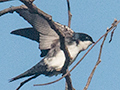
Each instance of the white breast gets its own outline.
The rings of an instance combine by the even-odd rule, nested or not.
[[[47,56],[44,60],[45,62],[48,66],[49,67],[55,68],[57,71],[61,70],[62,66],[63,67],[65,60],[65,56],[63,51],[61,49],[56,55],[55,57],[47,58]],[[68,49],[72,58],[73,58],[73,62],[75,58],[79,52],[80,48],[81,47],[76,46],[76,44],[74,44],[69,46],[68,45]]]

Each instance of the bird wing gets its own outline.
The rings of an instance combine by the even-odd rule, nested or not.
[[[38,42],[38,34],[39,32],[39,40],[40,46],[38,47],[42,50],[49,49],[51,48],[51,44],[53,44],[54,40],[59,39],[59,37],[56,32],[52,29],[51,28],[47,21],[41,16],[37,14],[29,12],[29,10],[27,9],[20,9],[15,11],[21,16],[33,26],[34,27],[30,29],[30,28],[19,30],[15,32],[16,31],[13,31],[15,35],[17,32],[17,36],[18,34],[20,35],[26,37],[30,39],[35,40]],[[30,34],[32,33],[36,34],[34,35]],[[28,36],[28,31],[29,33],[30,36]],[[37,30],[38,33],[36,33]],[[22,35],[21,34],[22,31]]]
[[[23,9],[19,9],[15,11],[29,23],[34,27],[28,28],[20,29],[12,31],[11,33],[14,34],[18,35],[23,36],[32,40],[34,40],[38,42],[39,44],[39,48],[40,48],[42,52],[41,55],[42,57],[45,56],[50,49],[58,44],[59,40],[59,37],[57,33],[52,29],[47,21],[48,20],[46,20],[41,16],[35,13],[30,12],[28,8],[21,8]],[[73,31],[68,27],[60,24],[56,22],[55,21],[56,26],[60,29],[61,29],[61,30],[65,35],[67,37],[71,36],[73,33]]]
[[[29,28],[18,29],[11,32],[11,34],[19,35],[30,39],[33,40],[37,41],[39,44],[39,32],[33,28],[31,27]]]

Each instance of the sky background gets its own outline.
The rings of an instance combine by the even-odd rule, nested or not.
[[[32,41],[23,37],[12,35],[9,33],[13,30],[19,29],[20,28],[31,27],[29,23],[28,23],[21,17],[16,13],[12,13],[14,14],[7,14],[0,17],[0,89],[3,90],[14,90],[19,86],[20,82],[21,82],[28,78],[26,78],[15,81],[11,83],[8,82],[11,78],[20,74],[27,70],[40,61],[43,58],[40,58],[40,51],[38,48],[38,43],[34,41]],[[83,32],[88,34],[91,35],[94,40],[95,41],[106,32],[106,28],[111,26],[111,24],[114,20],[116,17],[119,21],[120,19],[120,0],[70,0],[72,19],[71,28],[76,32]],[[109,43],[110,35],[111,34],[108,35],[104,45],[101,59],[102,61],[97,68],[94,75],[88,90],[120,90],[120,24],[119,24],[114,34],[113,39],[111,43]],[[81,90],[83,89],[92,70],[98,58],[99,51],[101,43],[101,40],[76,68],[71,72],[71,76],[73,85],[76,90]],[[62,24],[67,25],[68,20],[67,11],[67,7],[66,0],[35,0],[35,4],[42,10],[51,15],[52,15],[53,20]],[[33,86],[33,84],[35,84],[46,83],[57,79],[61,77],[61,75],[50,77],[45,77],[43,74],[35,79],[25,84],[20,90],[65,90],[65,78],[60,81],[56,83],[46,86]],[[15,0],[13,1],[2,3],[0,3],[0,10],[13,6],[18,6],[22,4],[19,0]],[[87,50],[80,54],[76,60],[70,67],[71,69],[85,53]]]

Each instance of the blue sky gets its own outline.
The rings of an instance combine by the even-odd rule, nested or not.
[[[14,13],[12,14],[7,14],[3,16],[0,17],[0,71],[0,86],[1,90],[15,90],[20,83],[21,82],[28,78],[26,78],[15,81],[11,83],[8,83],[8,80],[13,77],[20,74],[30,68],[41,60],[40,56],[40,52],[38,48],[38,43],[22,37],[9,34],[13,30],[15,30],[21,28],[30,27],[30,23],[29,25],[23,18],[21,18],[18,14]],[[76,32],[83,32],[88,34],[92,36],[95,42],[102,34],[106,33],[106,28],[111,26],[112,21],[113,22],[114,18],[116,18],[120,21],[120,0],[75,0],[77,1],[72,0],[70,1],[71,7],[72,19],[71,28]],[[110,34],[108,35],[104,45],[101,59],[102,61],[97,68],[94,75],[88,90],[119,90],[120,88],[120,77],[119,79],[120,71],[120,38],[120,24],[119,24],[115,32],[113,37],[113,41],[110,43],[108,43],[110,38]],[[99,42],[93,49],[75,69],[71,72],[71,76],[73,85],[76,90],[81,90],[83,89],[92,70],[97,60],[99,52],[99,50],[101,42]],[[66,0],[36,0],[34,3],[42,10],[51,15],[52,15],[53,20],[62,24],[67,25],[68,18],[67,17],[67,9]],[[61,75],[60,75],[56,77],[54,76],[49,78],[42,75],[37,78],[25,84],[21,89],[22,90],[64,90],[65,84],[65,80],[63,79],[60,81],[56,83],[46,86],[44,86],[34,87],[33,84],[44,83],[52,81],[57,79],[61,77]],[[22,4],[18,0],[14,0],[14,1],[4,3],[0,3],[0,10],[2,10],[11,6],[18,6]],[[80,54],[76,60],[70,67],[70,68],[74,66],[77,61],[83,56],[86,51]]]

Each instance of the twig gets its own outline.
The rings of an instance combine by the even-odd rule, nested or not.
[[[11,0],[0,0],[0,3],[8,1],[13,1]]]
[[[97,67],[101,61],[101,59],[100,59],[102,51],[103,45],[105,41],[108,34],[108,32],[104,37],[104,39],[101,45],[99,54],[98,59],[95,66],[94,67],[90,75],[86,84],[86,85],[83,90],[87,90],[89,85],[90,85],[90,83],[94,74],[95,71]]]
[[[31,3],[35,0],[19,0],[22,2],[33,12],[36,13],[41,16],[48,21],[51,20],[52,20],[52,16],[51,16],[39,9],[33,4]]]
[[[72,81],[70,77],[70,74],[69,74],[64,78],[66,79],[65,90],[75,90],[72,85]],[[70,5],[69,0],[67,0],[68,12],[68,27],[70,27],[71,23],[71,19],[72,15],[70,11]],[[67,61],[65,64],[67,65]],[[66,70],[67,72],[69,71],[67,70]],[[63,74],[64,75],[66,72]]]
[[[114,32],[116,28],[116,26],[111,33],[111,37],[109,41],[109,44],[112,40],[112,39]]]
[[[101,59],[99,59],[96,64],[91,73],[86,84],[86,85],[83,90],[87,90],[90,83],[92,79],[94,73],[98,65],[101,61]]]
[[[112,39],[114,32],[117,27],[118,26],[116,26],[111,33],[111,37],[109,41],[109,44],[112,40]],[[113,26],[117,21],[117,19],[114,19],[114,21],[111,26]]]
[[[107,28],[107,31],[104,37],[103,41],[101,45],[99,54],[98,59],[95,66],[94,67],[90,75],[86,84],[86,85],[83,90],[87,90],[88,89],[88,85],[89,86],[95,71],[98,65],[101,61],[100,57],[101,59],[102,50],[104,43],[108,34],[107,32],[112,30],[113,29],[111,36],[111,38],[109,42],[112,40],[113,33],[117,26],[116,22],[117,24],[117,20],[115,19],[111,26],[112,27],[114,28]],[[120,22],[119,20],[118,23]]]
[[[21,5],[21,6],[14,7],[14,6],[11,7],[3,10],[1,11],[0,12],[0,16],[1,16],[8,13],[13,13],[15,10],[25,8],[27,7],[25,5]]]
[[[70,27],[71,23],[72,13],[71,15],[70,9],[70,5],[69,0],[67,0],[68,10],[68,27]]]
[[[111,26],[106,33],[101,36],[94,44],[94,45],[91,46],[91,47],[84,55],[77,63],[73,68],[60,78],[54,81],[48,83],[42,84],[36,84],[33,86],[39,86],[48,85],[59,81],[69,74],[75,67],[79,64],[90,51],[103,37],[107,34],[115,27],[119,24],[117,23],[120,23],[120,20],[116,22],[115,25]]]

